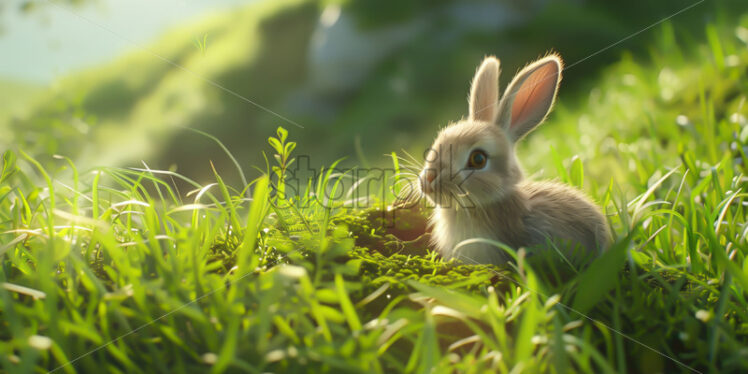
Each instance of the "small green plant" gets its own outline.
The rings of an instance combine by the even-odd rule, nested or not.
[[[286,172],[288,168],[296,159],[291,158],[291,154],[296,147],[296,143],[294,142],[287,141],[288,132],[282,127],[278,127],[276,131],[276,137],[269,137],[268,142],[270,145],[276,152],[273,157],[277,165],[273,165],[271,169],[276,178],[276,183],[275,187],[276,191],[276,199],[281,200],[286,200],[286,187],[285,183],[286,179]]]

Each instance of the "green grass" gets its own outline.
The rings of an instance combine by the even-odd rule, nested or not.
[[[227,185],[217,172],[212,183],[200,184],[172,171],[104,167],[78,171],[72,161],[42,153],[5,152],[0,179],[0,365],[8,372],[176,372],[343,372],[484,372],[693,372],[745,372],[748,368],[748,253],[746,215],[747,115],[748,17],[738,25],[709,26],[704,43],[685,50],[677,33],[666,24],[648,61],[625,56],[596,79],[588,97],[560,102],[553,117],[518,150],[529,173],[581,186],[604,208],[616,239],[609,251],[586,266],[543,257],[526,259],[520,250],[513,265],[502,267],[441,262],[423,241],[424,213],[416,209],[390,214],[378,200],[368,209],[350,208],[344,200],[325,205],[314,196],[348,190],[347,176],[328,168],[296,194],[274,195],[271,188],[285,172],[293,146],[287,146],[304,131],[280,132],[266,149],[272,154],[262,176],[250,168],[231,172],[251,178],[246,185]],[[176,185],[191,185],[191,191],[177,190]]]

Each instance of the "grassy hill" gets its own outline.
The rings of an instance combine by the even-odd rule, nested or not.
[[[0,121],[7,121],[10,116],[16,114],[20,114],[19,110],[27,108],[31,101],[41,93],[44,89],[40,85],[27,82],[23,82],[8,78],[0,78]]]
[[[227,129],[233,129],[242,134],[232,138],[244,140],[252,139],[251,132],[269,128],[269,123],[277,120],[266,117],[263,111],[214,87],[213,82],[244,97],[259,98],[268,105],[274,104],[279,94],[288,89],[289,84],[298,82],[303,73],[301,64],[310,32],[317,15],[317,6],[305,1],[263,2],[238,11],[215,14],[169,32],[148,46],[133,46],[133,51],[111,63],[70,76],[62,80],[40,100],[31,116],[11,123],[9,128],[23,139],[32,139],[23,143],[23,148],[34,153],[59,153],[73,158],[88,166],[105,164],[138,163],[140,159],[157,160],[160,156],[164,161],[154,163],[168,166],[170,161],[178,160],[187,166],[198,161],[193,157],[209,155],[213,150],[194,149],[210,145],[178,127],[195,127],[228,138]],[[242,141],[230,144],[241,150]],[[202,48],[196,41],[208,41]],[[202,161],[201,168],[210,166]]]
[[[40,98],[27,116],[11,121],[0,121],[0,127],[12,135],[3,148],[20,147],[35,155],[59,154],[74,158],[81,168],[102,165],[141,165],[141,159],[156,168],[172,168],[201,181],[212,178],[209,160],[222,172],[234,165],[212,141],[183,128],[199,129],[220,138],[245,166],[265,164],[259,151],[266,143],[264,135],[279,126],[297,127],[247,101],[253,101],[303,126],[298,153],[312,156],[312,166],[320,166],[346,156],[346,164],[383,165],[389,160],[381,155],[401,148],[418,155],[429,144],[438,127],[465,114],[466,81],[483,55],[493,53],[502,58],[504,79],[529,60],[550,49],[558,50],[569,62],[575,62],[665,16],[681,5],[678,1],[651,2],[637,1],[623,7],[612,3],[588,5],[554,2],[542,7],[533,2],[491,10],[513,12],[518,20],[500,30],[468,19],[445,15],[464,13],[473,18],[488,3],[481,1],[465,3],[445,1],[431,4],[412,0],[390,9],[376,1],[347,2],[321,2],[301,0],[282,0],[251,5],[234,11],[214,14],[174,29],[146,46],[133,46],[133,51],[105,65],[68,76]],[[383,55],[352,89],[324,94],[311,90],[309,55],[323,10],[338,3],[364,36],[421,19],[423,25],[409,42]],[[594,72],[620,57],[619,49],[610,49],[565,72],[559,103],[577,108],[578,97],[587,93],[594,83]],[[705,15],[733,20],[744,6],[741,2],[725,1],[704,5],[699,12],[687,12],[672,21],[681,31],[680,42],[690,43],[701,38]],[[644,33],[636,44],[625,44],[637,56],[646,56],[645,40],[652,40],[653,33]]]

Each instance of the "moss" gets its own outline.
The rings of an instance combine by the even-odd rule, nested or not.
[[[420,208],[389,210],[383,210],[379,208],[371,208],[360,212],[343,216],[335,221],[339,224],[345,224],[350,234],[355,240],[355,246],[347,255],[352,259],[361,260],[360,273],[360,281],[366,286],[362,289],[362,293],[370,292],[388,283],[390,294],[398,294],[411,291],[404,281],[414,280],[427,284],[476,292],[483,290],[487,287],[499,285],[509,272],[499,267],[486,265],[467,265],[452,261],[448,262],[442,261],[437,254],[433,252],[428,242],[429,238],[424,212]]]

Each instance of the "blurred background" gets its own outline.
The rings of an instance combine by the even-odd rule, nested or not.
[[[237,181],[229,159],[216,143],[184,128],[199,129],[220,138],[247,171],[254,165],[266,169],[262,151],[270,152],[266,138],[282,125],[299,144],[296,153],[309,155],[313,168],[344,158],[347,165],[375,166],[392,164],[386,154],[404,149],[419,157],[441,127],[466,115],[469,80],[484,55],[495,54],[502,62],[501,90],[520,67],[549,51],[558,51],[571,67],[565,71],[556,112],[525,147],[539,147],[545,155],[552,144],[565,156],[584,152],[584,148],[605,146],[605,135],[579,141],[585,127],[608,129],[608,134],[626,130],[626,122],[579,124],[579,112],[592,111],[590,95],[600,91],[600,75],[622,60],[653,60],[653,46],[674,35],[668,44],[687,45],[704,41],[707,24],[716,22],[734,27],[748,10],[748,1],[708,1],[616,45],[610,46],[698,1],[668,0],[593,1],[513,0],[487,1],[411,0],[388,1],[376,0],[219,0],[66,0],[33,1],[11,0],[0,4],[0,150],[20,148],[50,163],[54,153],[72,158],[80,168],[99,166],[129,166],[171,169],[201,182],[212,180],[211,160],[226,179]],[[605,107],[626,113],[625,103]],[[525,165],[542,166],[543,161],[530,158]],[[562,120],[572,123],[559,132]]]

